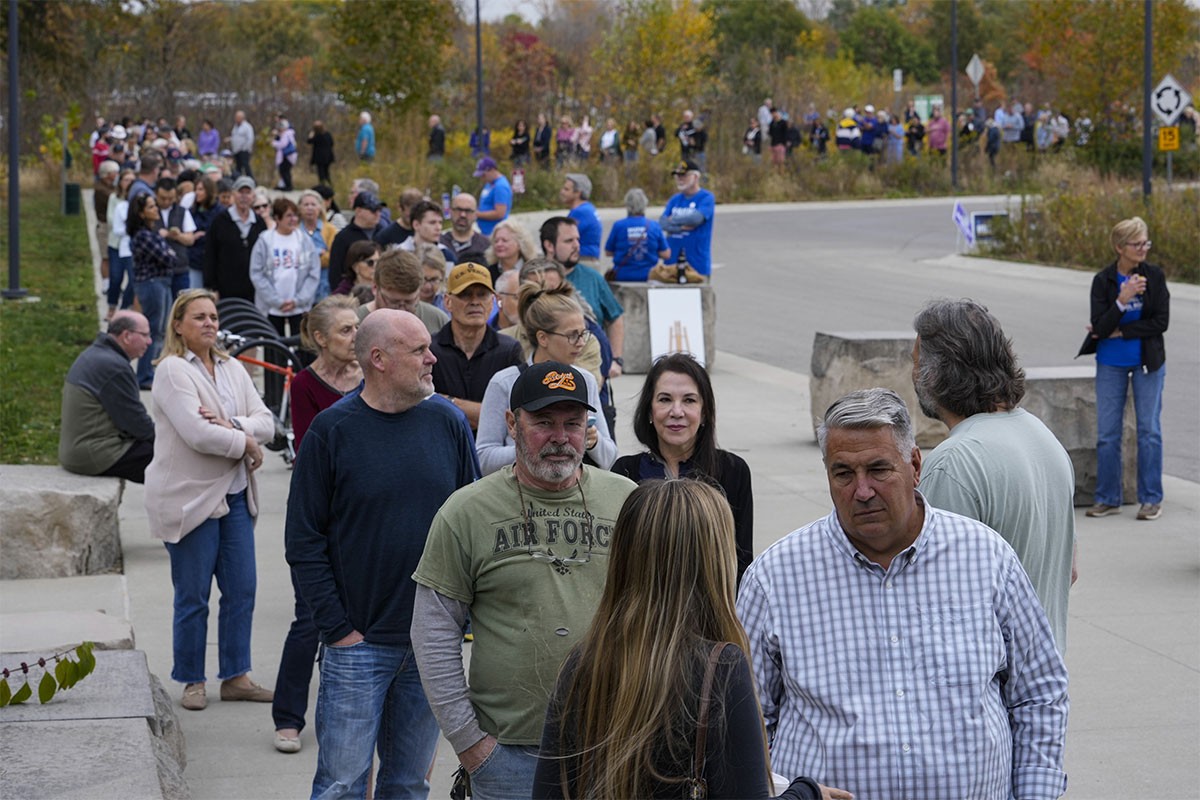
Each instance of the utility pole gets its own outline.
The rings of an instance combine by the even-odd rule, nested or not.
[[[951,32],[951,113],[949,119],[952,137],[951,148],[951,164],[952,188],[957,192],[958,186],[958,152],[959,136],[957,120],[958,47],[957,32],[957,0],[951,0],[950,6]]]
[[[7,299],[19,299],[27,296],[27,290],[20,288],[19,235],[19,153],[18,24],[17,0],[8,0],[8,114],[6,122],[8,131],[9,185],[8,197],[9,203],[8,226],[9,244],[8,287],[0,294]]]
[[[1151,184],[1152,162],[1153,153],[1151,132],[1152,70],[1152,0],[1144,0],[1144,64],[1143,87],[1143,152],[1142,177],[1144,201],[1148,203],[1152,189]]]

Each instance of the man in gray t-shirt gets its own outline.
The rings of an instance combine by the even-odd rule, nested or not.
[[[1032,582],[1048,618],[1060,653],[1065,653],[1069,588],[1075,580],[1074,471],[1069,455],[1048,428],[1032,414],[1016,407],[1024,395],[1024,374],[998,322],[983,306],[967,301],[933,301],[918,314],[913,324],[919,337],[913,351],[915,388],[923,413],[946,423],[951,433],[923,462],[920,489],[931,505],[976,519],[996,530],[1013,547]]]

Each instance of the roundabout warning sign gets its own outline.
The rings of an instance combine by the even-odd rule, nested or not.
[[[1173,126],[1183,111],[1191,102],[1191,95],[1168,73],[1155,88],[1151,95],[1151,107],[1163,126]]]

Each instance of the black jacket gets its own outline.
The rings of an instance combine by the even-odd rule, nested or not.
[[[312,147],[311,158],[311,164],[328,166],[335,161],[333,148],[334,144],[332,135],[327,131],[320,133],[313,133],[306,142]]]
[[[1133,274],[1143,274],[1147,280],[1140,319],[1121,328],[1121,334],[1124,339],[1140,338],[1142,343],[1141,351],[1143,368],[1148,372],[1157,371],[1165,362],[1165,347],[1163,335],[1169,326],[1169,296],[1164,272],[1159,267],[1143,262],[1133,269]],[[1119,291],[1116,261],[1109,266],[1097,273],[1092,284],[1090,300],[1090,318],[1092,330],[1085,339],[1077,356],[1095,354],[1099,339],[1108,338],[1119,326],[1123,313],[1116,303]]]
[[[222,297],[237,297],[253,301],[256,294],[249,273],[251,251],[259,236],[266,228],[265,222],[255,213],[251,211],[252,223],[248,236],[243,240],[239,229],[227,209],[214,218],[205,237],[204,282],[205,287],[215,291]]]

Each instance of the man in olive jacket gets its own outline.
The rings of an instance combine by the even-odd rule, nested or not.
[[[126,310],[117,312],[109,323],[108,333],[102,333],[74,362],[67,374],[63,390],[59,453],[59,461],[66,470],[80,474],[120,477],[139,483],[144,483],[144,472],[153,455],[154,425],[140,399],[138,385],[129,361],[144,356],[151,341],[148,321],[142,314]]]

